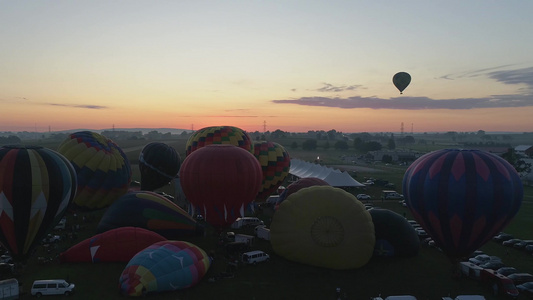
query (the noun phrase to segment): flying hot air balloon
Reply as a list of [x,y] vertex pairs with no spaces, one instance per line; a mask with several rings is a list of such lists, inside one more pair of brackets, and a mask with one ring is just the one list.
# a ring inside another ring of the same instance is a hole
[[186,157],[180,169],[179,176],[183,192],[192,205],[202,214],[206,222],[217,228],[221,229],[230,225],[239,217],[243,216],[246,206],[254,200],[262,184],[262,171],[259,162],[252,153],[236,146],[224,144],[213,144],[197,149]]
[[186,157],[194,151],[207,145],[214,144],[227,144],[236,146],[244,149],[253,154],[253,143],[248,133],[237,127],[231,126],[213,126],[200,129],[190,136],[186,144]]
[[480,150],[443,149],[429,153],[417,159],[407,170],[403,179],[403,190],[407,205],[415,219],[450,258],[457,259],[469,255],[487,242],[510,222],[519,210],[523,196],[523,187],[519,176],[513,166],[499,156]]
[[77,194],[74,200],[74,204],[79,208],[87,210],[94,210],[103,208],[108,206],[118,198],[127,192],[131,181],[132,173],[129,160],[119,146],[110,139],[95,132],[87,131],[81,131],[69,135],[58,147],[58,152],[65,156],[74,166],[77,176],[78,183]]
[[411,75],[405,72],[397,72],[393,77],[393,83],[395,86],[400,92],[401,95],[406,88],[407,88],[411,81]]
[[139,156],[139,167],[141,175],[141,190],[152,191],[167,184],[177,176],[181,162],[181,158],[175,149],[165,143],[157,142],[153,142],[144,146]]
[[0,152],[0,241],[4,247],[8,249],[14,260],[21,262],[27,259],[31,254],[33,249],[39,244],[46,233],[60,221],[76,194],[76,174],[74,168],[64,156],[52,150],[43,147],[33,146],[2,146]]

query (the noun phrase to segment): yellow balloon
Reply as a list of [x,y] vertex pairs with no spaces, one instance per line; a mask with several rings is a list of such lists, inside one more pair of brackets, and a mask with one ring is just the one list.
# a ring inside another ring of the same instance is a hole
[[362,203],[351,194],[341,189],[328,186],[312,186],[298,191],[283,201],[274,215],[271,225],[271,243],[274,251],[279,255],[289,260],[305,264],[339,270],[359,268],[367,263],[373,255],[375,240],[374,227],[371,216]]

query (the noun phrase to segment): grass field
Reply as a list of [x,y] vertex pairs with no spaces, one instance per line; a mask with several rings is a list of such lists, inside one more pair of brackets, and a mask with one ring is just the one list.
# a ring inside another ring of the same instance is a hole
[[[227,263],[222,250],[218,245],[218,237],[206,223],[207,232],[205,236],[186,239],[209,252],[213,251],[215,255],[213,264],[203,281],[191,288],[174,292],[147,296],[156,299],[335,299],[335,288],[341,287],[344,299],[368,299],[379,294],[384,296],[403,294],[415,295],[420,299],[439,299],[444,296],[463,294],[483,294],[488,299],[500,299],[492,294],[490,288],[470,279],[452,279],[452,265],[449,259],[437,249],[422,247],[417,256],[408,258],[373,258],[364,266],[355,270],[338,271],[304,265],[292,262],[276,255],[267,241],[255,239],[254,248],[266,251],[272,256],[271,262],[254,266],[242,266],[238,268],[234,278],[208,282],[208,278],[226,270]],[[95,229],[103,211],[79,213],[76,219],[70,212],[67,216],[67,227],[73,224],[80,224],[81,228],[76,240],[62,241],[49,254],[42,246],[22,270],[18,278],[22,286],[23,292],[27,293],[33,280],[51,278],[65,278],[77,284],[76,294],[72,297],[78,299],[124,299],[118,292],[118,280],[125,264],[121,263],[89,264],[60,264],[55,260],[44,263],[37,261],[39,256],[53,258],[59,253],[74,244],[95,234]],[[505,231],[524,239],[533,239],[533,189],[526,186],[524,202],[517,216]],[[533,257],[524,252],[503,246],[491,241],[480,249],[491,255],[500,256],[507,265],[513,266],[525,272],[533,273]],[[356,180],[363,181],[365,177],[381,178],[394,183],[400,189],[405,167],[379,165],[371,165],[377,172],[355,172]],[[292,157],[313,161],[318,155],[327,165],[340,165],[344,163],[341,158],[346,152],[331,150],[321,150],[312,152],[294,149],[288,149]],[[119,143],[132,163],[133,179],[140,180],[138,168],[138,155],[145,141],[120,141]],[[410,211],[396,201],[384,202],[377,200],[374,205],[411,217]],[[166,142],[177,149],[183,160],[186,140],[171,140]],[[376,186],[368,188],[365,192],[376,198],[380,194],[381,188]],[[259,216],[268,224],[273,212],[266,210]],[[173,195],[173,184],[160,190]],[[253,229],[243,229],[234,231],[252,235]],[[89,222],[82,223],[81,219],[84,214]],[[46,146],[53,149],[53,145]]]

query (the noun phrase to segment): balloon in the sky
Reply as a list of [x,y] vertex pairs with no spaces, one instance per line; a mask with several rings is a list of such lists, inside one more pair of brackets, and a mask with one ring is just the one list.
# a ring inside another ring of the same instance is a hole
[[373,255],[375,240],[374,228],[371,216],[362,203],[351,194],[343,190],[329,186],[314,186],[302,189],[288,197],[279,207],[273,217],[270,230],[271,236],[271,244],[275,252],[289,260],[305,264],[332,269],[349,269],[358,268],[366,264]]
[[72,165],[64,156],[52,150],[43,147],[33,146],[2,146],[0,152],[0,241],[16,261],[24,261],[31,255],[32,251],[40,242],[49,229],[57,224],[65,213],[67,208],[72,201],[76,193],[76,174]]
[[246,206],[254,200],[261,186],[262,180],[262,171],[259,162],[252,153],[236,146],[224,144],[213,144],[198,149],[189,155],[184,161],[179,173],[180,181],[183,191],[188,200],[200,211],[206,222],[219,229],[230,225],[239,217],[243,216]]
[[131,180],[132,174],[129,160],[119,146],[111,140],[100,134],[88,131],[83,131],[70,134],[58,147],[58,152],[64,155],[72,164],[76,170],[78,183],[77,194],[73,202],[77,207],[88,210],[94,210],[109,206],[115,200],[127,192]]
[[389,257],[394,256],[398,257],[413,256],[417,255],[420,247],[420,240],[414,228],[404,217],[397,213],[387,209],[381,209],[375,208],[368,211],[372,218],[375,230],[376,241],[374,251],[374,256],[385,256]]
[[203,226],[199,224],[184,210],[164,196],[154,192],[146,191],[139,191],[135,192],[129,192],[118,199],[106,210],[99,223],[96,232],[101,233],[115,228],[132,226],[151,230],[169,239],[180,239],[184,237],[202,235],[203,233]]
[[205,251],[197,246],[191,243],[183,241],[162,241],[154,244],[135,255],[129,262],[123,271],[120,277],[119,282],[120,294],[128,296],[141,296],[145,294],[179,290],[191,287],[198,283],[204,276],[210,267],[211,261]]
[[505,227],[517,213],[520,207],[523,196],[523,187],[519,176],[513,166],[499,156],[480,150],[468,150],[444,149],[429,153],[417,159],[406,171],[403,181],[403,189],[408,207],[411,211],[415,219],[428,233],[442,250],[451,258],[460,258],[470,254],[482,246]]
[[231,126],[213,126],[202,128],[191,135],[186,144],[186,156],[187,156],[196,150],[210,144],[227,144],[236,146],[244,149],[253,154],[253,143],[248,133],[239,128]]
[[90,262],[94,263],[105,262],[128,262],[139,252],[157,242],[168,240],[160,235],[152,231],[138,227],[122,227],[113,229],[100,234],[97,234],[71,247],[67,250],[61,253],[59,258],[61,262]]
[[393,77],[393,83],[395,86],[400,92],[401,95],[404,89],[407,88],[411,81],[411,75],[405,72],[397,72]]
[[280,144],[273,142],[263,141],[254,143],[254,155],[259,161],[262,169],[263,179],[262,186],[255,200],[261,202],[265,201],[272,193],[274,193],[288,175],[290,167],[290,160],[289,153]]
[[165,143],[157,142],[153,142],[145,145],[139,156],[139,167],[141,175],[141,190],[152,191],[169,183],[178,173],[181,162],[181,158],[175,149]]

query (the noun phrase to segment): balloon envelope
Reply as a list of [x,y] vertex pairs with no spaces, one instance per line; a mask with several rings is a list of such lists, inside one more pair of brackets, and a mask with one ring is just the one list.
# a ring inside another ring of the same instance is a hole
[[155,243],[166,240],[164,237],[152,231],[137,227],[122,227],[113,229],[100,234],[97,234],[71,247],[60,254],[60,262],[91,262],[95,263],[102,262],[129,262],[134,255]]
[[288,185],[283,191],[280,195],[277,205],[281,204],[287,197],[303,188],[314,186],[331,186],[327,182],[319,178],[313,177],[305,177],[307,178],[302,178]]
[[287,259],[305,264],[333,269],[351,269],[360,267],[366,264],[372,256],[375,242],[374,228],[371,216],[362,203],[351,194],[340,189],[329,186],[315,186],[304,188],[288,197],[279,207],[273,217],[270,230],[272,248],[279,255]]
[[255,200],[258,201],[263,202],[273,193],[274,193],[283,182],[289,173],[290,165],[290,158],[288,152],[279,143],[263,141],[261,142],[254,143],[254,155],[258,160],[262,169],[263,179],[261,188]]
[[516,171],[508,162],[493,154],[478,150],[443,149],[429,153],[416,160],[406,171],[403,181],[403,189],[408,207],[411,211],[415,219],[433,239],[440,248],[450,257],[457,258],[469,255],[483,245],[499,232],[509,223],[519,210],[523,195],[522,183]]
[[177,176],[181,162],[180,156],[175,149],[164,143],[156,142],[145,145],[139,156],[139,167],[141,174],[141,190],[145,190],[152,191],[167,184]]
[[253,154],[253,143],[251,138],[246,132],[239,128],[231,126],[214,126],[203,128],[195,132],[188,140],[186,144],[186,156],[187,156],[196,150],[210,144],[228,144],[242,148]]
[[369,211],[374,225],[376,241],[374,251],[374,256],[413,256],[417,255],[420,247],[420,240],[414,228],[404,217],[397,213],[387,209],[379,209],[375,208],[370,210]]
[[245,207],[254,200],[261,186],[262,180],[262,173],[260,164],[253,154],[239,147],[224,144],[218,145],[213,144],[198,149],[189,155],[184,161],[179,174],[181,186],[186,197],[202,214],[206,222],[217,228],[227,227],[239,217],[243,216]]
[[209,269],[211,262],[205,251],[192,243],[181,241],[162,241],[154,244],[140,252],[131,259],[121,274],[119,281],[119,285],[121,294],[129,296],[140,296],[146,293],[153,293],[178,290],[193,286],[199,282]]
[[40,244],[42,239],[50,228],[56,225],[64,215],[76,192],[76,175],[73,167],[64,156],[50,149],[34,146],[5,146],[0,148],[0,241],[4,247],[8,249],[15,261],[23,261],[28,258],[35,247]]
[[163,236],[168,239],[176,239],[191,236],[203,235],[203,227],[199,224],[185,211],[164,196],[150,191],[139,191],[137,192],[131,192],[121,197],[117,200],[106,210],[99,223],[97,229],[98,233],[121,227],[139,227],[153,231]]
[[405,72],[397,72],[393,77],[393,83],[400,92],[401,94],[405,88],[407,88],[411,81],[411,75]]
[[132,173],[129,161],[120,147],[111,140],[100,134],[88,131],[83,131],[71,134],[59,145],[58,152],[64,155],[72,164],[76,172],[78,181],[77,194],[74,200],[74,204],[78,207],[88,210],[94,210],[109,206],[115,200],[127,192],[131,179]]

